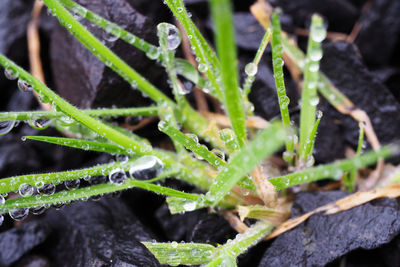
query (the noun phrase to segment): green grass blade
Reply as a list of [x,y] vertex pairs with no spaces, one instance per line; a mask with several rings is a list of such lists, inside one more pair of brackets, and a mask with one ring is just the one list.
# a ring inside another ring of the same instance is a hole
[[[94,117],[111,117],[134,116],[157,116],[157,107],[143,107],[138,108],[129,108],[107,109],[94,109],[80,110],[87,115]],[[55,111],[29,111],[25,112],[0,112],[0,121],[7,121],[11,120],[24,121],[46,118],[52,119],[57,118],[64,117],[65,115],[64,113]]]
[[91,197],[133,188],[140,188],[159,194],[181,198],[197,199],[198,196],[169,188],[152,184],[137,180],[127,179],[123,184],[119,185],[108,183],[86,187],[68,191],[60,191],[50,196],[38,195],[33,196],[16,198],[8,200],[2,205],[0,207],[0,213],[5,213],[15,209],[37,207],[52,204],[63,204],[78,200],[85,199]]
[[285,138],[284,130],[279,124],[273,124],[262,131],[256,136],[245,146],[242,149],[232,156],[227,165],[220,171],[206,196],[206,200],[214,205],[218,204],[224,197],[240,179],[252,170],[267,157],[271,155],[279,149],[283,143]]
[[141,242],[151,252],[152,252],[161,264],[167,264],[172,266],[183,265],[198,265],[207,263],[211,261],[213,255],[217,249],[213,246],[208,244],[184,243],[170,242],[172,243],[163,243]]
[[224,98],[218,82],[217,81],[217,77],[219,76],[220,68],[220,64],[214,52],[199,31],[193,22],[190,18],[182,0],[165,0],[166,3],[181,24],[185,31],[197,57],[199,57],[200,61],[199,63],[206,67],[205,73],[209,79],[215,92],[211,92],[219,97],[216,98],[223,102]]
[[122,77],[130,84],[139,89],[143,93],[150,97],[153,101],[164,101],[171,102],[171,100],[133,69],[100,41],[82,25],[62,6],[58,0],[44,0],[45,3],[51,11],[59,20],[62,25],[69,31],[84,45],[98,58]]
[[243,94],[246,101],[251,90],[251,86],[255,79],[258,69],[258,65],[265,50],[271,38],[272,32],[270,28],[269,27],[264,35],[260,45],[256,53],[254,60],[246,65],[245,70],[247,76],[245,80],[245,82],[243,86]]
[[279,15],[275,12],[272,16],[273,37],[272,40],[272,50],[273,68],[278,98],[282,120],[282,124],[287,128],[286,149],[286,152],[284,156],[284,159],[291,164],[293,162],[294,154],[294,134],[292,133],[290,117],[288,108],[290,100],[286,94],[286,92],[283,74],[282,46],[281,41],[281,28],[280,24]]
[[[310,133],[306,143],[306,148],[305,146],[304,154],[305,166],[308,167],[312,167],[310,166],[314,163],[314,161],[312,157],[313,151],[314,146],[316,137],[319,124],[323,115],[322,111],[318,111],[317,114],[317,121],[315,122],[311,132]],[[311,164],[307,164],[309,163],[313,163]]]
[[31,140],[39,141],[64,146],[74,148],[90,151],[102,152],[107,153],[113,154],[130,155],[134,155],[116,145],[106,143],[91,141],[77,139],[69,138],[56,137],[44,136],[25,136],[26,139]]
[[222,254],[215,258],[208,264],[204,266],[206,267],[236,267],[237,265],[236,258],[226,254]]
[[224,99],[225,99],[224,103],[234,132],[236,136],[237,143],[241,148],[246,142],[247,138],[245,122],[245,115],[243,107],[243,101],[239,85],[236,49],[234,35],[232,9],[230,0],[211,0],[211,13],[216,29],[215,35],[218,54],[221,62],[221,75],[223,87]]
[[307,143],[315,123],[316,111],[316,107],[319,102],[319,99],[317,95],[317,89],[319,74],[319,63],[322,57],[321,40],[319,37],[321,31],[325,31],[322,18],[317,15],[313,15],[311,21],[310,34],[307,51],[306,64],[304,70],[304,79],[302,91],[301,101],[300,124],[299,152],[300,162],[306,161],[308,155],[306,155]]
[[76,121],[102,136],[127,149],[131,149],[134,153],[143,154],[141,150],[143,145],[116,131],[101,122],[82,112],[64,100],[37,79],[18,66],[13,62],[0,54],[0,65],[17,73],[19,73],[19,77],[31,85],[38,94],[45,96],[52,101],[53,106],[55,106],[68,116],[72,117]]
[[276,190],[280,190],[296,185],[315,181],[323,179],[340,179],[343,174],[350,171],[359,169],[370,165],[376,163],[379,158],[387,158],[395,155],[399,153],[399,148],[396,144],[391,146],[386,146],[377,151],[371,151],[361,155],[348,159],[339,161],[329,164],[323,165],[297,172],[282,176],[269,179],[270,182],[275,186]]
[[[355,177],[357,170],[355,169],[350,172],[348,176],[345,176],[344,183],[344,185],[347,191],[350,192],[354,192],[355,186]],[[364,125],[361,123],[359,123],[359,135],[358,144],[356,152],[356,156],[360,156],[362,151],[364,139]]]

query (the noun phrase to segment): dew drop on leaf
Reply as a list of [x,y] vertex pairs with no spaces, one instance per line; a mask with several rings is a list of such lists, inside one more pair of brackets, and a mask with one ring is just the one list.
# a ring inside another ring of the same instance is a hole
[[36,190],[40,193],[39,194],[46,196],[53,195],[54,193],[56,188],[54,184],[50,183],[49,184],[45,184],[41,187]]
[[129,171],[130,176],[135,179],[144,180],[155,178],[161,174],[164,166],[161,160],[158,158],[154,156],[150,156],[146,155],[136,160],[134,166],[131,167]]
[[21,221],[25,219],[28,215],[29,213],[29,208],[22,208],[18,209],[14,209],[10,211],[9,212],[10,217],[14,220],[17,221]]
[[43,204],[42,206],[34,207],[30,208],[30,212],[35,215],[39,215],[43,213],[45,213],[43,212],[47,209],[46,208]]
[[256,64],[252,62],[248,63],[245,67],[245,73],[249,76],[255,76],[257,74],[258,70],[258,68]]
[[10,80],[14,80],[18,78],[19,74],[18,76],[18,72],[15,72],[12,70],[5,69],[4,72],[5,77]]
[[80,184],[80,179],[75,179],[73,180],[65,181],[64,183],[65,187],[69,190],[73,190],[79,188]]
[[118,168],[110,172],[109,177],[109,181],[114,184],[120,185],[123,184],[126,178],[125,170],[124,172],[123,170]]
[[34,187],[28,184],[24,183],[19,186],[19,191],[18,191],[21,196],[24,197],[31,196],[34,192]]
[[51,119],[47,119],[43,118],[44,119],[38,119],[30,121],[29,123],[32,128],[39,130],[43,130],[49,127],[51,123]]
[[25,81],[21,79],[18,79],[18,86],[19,90],[21,90],[23,92],[29,92],[33,90],[33,87]]
[[15,121],[1,121],[0,124],[0,135],[4,135],[8,133],[13,129],[15,125]]

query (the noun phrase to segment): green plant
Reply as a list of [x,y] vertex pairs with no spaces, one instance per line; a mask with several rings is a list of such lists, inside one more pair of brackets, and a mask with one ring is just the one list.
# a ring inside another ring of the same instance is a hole
[[[206,207],[228,210],[240,207],[253,211],[261,211],[262,215],[252,215],[261,220],[226,244],[216,247],[206,244],[144,243],[147,248],[154,253],[160,262],[171,265],[184,264],[206,264],[210,266],[235,266],[236,257],[267,235],[273,228],[274,217],[278,212],[277,191],[296,185],[323,179],[340,179],[344,172],[354,173],[358,169],[374,163],[380,158],[389,157],[398,151],[394,147],[384,146],[381,150],[360,155],[359,151],[354,158],[312,168],[313,162],[304,165],[312,155],[313,146],[319,122],[322,116],[315,108],[316,86],[333,101],[328,79],[317,71],[322,54],[319,43],[325,38],[321,17],[313,16],[311,27],[311,37],[309,43],[306,64],[301,51],[289,44],[281,32],[278,12],[273,14],[272,29],[268,29],[253,62],[246,66],[247,77],[242,91],[239,87],[236,50],[234,43],[232,8],[229,0],[211,0],[211,11],[216,28],[216,38],[217,55],[190,19],[182,0],[165,0],[168,6],[182,25],[200,63],[197,70],[184,59],[175,58],[175,51],[182,39],[175,25],[164,23],[158,25],[159,46],[150,44],[70,0],[43,0],[53,15],[57,17],[64,26],[97,57],[135,88],[154,100],[155,106],[144,108],[81,110],[68,103],[35,78],[1,54],[0,64],[4,67],[9,78],[18,78],[22,89],[35,90],[42,102],[51,104],[55,111],[19,112],[0,113],[0,133],[5,134],[13,128],[16,121],[29,121],[32,126],[39,129],[52,125],[74,137],[70,138],[39,136],[28,136],[23,138],[82,149],[121,155],[116,162],[79,170],[42,174],[25,175],[1,179],[0,195],[18,190],[21,197],[7,200],[1,197],[0,213],[8,213],[16,220],[25,219],[30,209],[37,214],[51,205],[62,204],[136,187],[167,196],[167,200],[171,213],[187,212]],[[252,82],[257,72],[257,65],[272,33],[273,63],[278,99],[281,108],[282,122],[273,122],[265,129],[259,130],[249,141],[245,121],[253,113],[246,108]],[[169,98],[128,65],[91,34],[67,9],[103,28],[108,32],[141,50],[152,60],[159,60],[165,66],[175,100]],[[295,129],[290,120],[288,109],[289,100],[284,89],[282,50],[288,50],[305,73],[300,126],[300,145],[296,140]],[[233,129],[219,129],[191,107],[185,96],[186,92],[179,83],[178,74],[183,76],[220,101],[226,109]],[[156,116],[160,117],[159,130],[170,136],[175,148],[175,152],[155,148],[145,139],[106,121],[110,116]],[[269,156],[277,152],[286,143],[284,158],[292,165],[297,164],[298,172],[268,179],[258,166]],[[198,187],[204,194],[186,193],[155,184],[170,177],[182,180]],[[97,179],[108,175],[108,182],[78,189],[80,179]],[[264,204],[261,208],[248,205],[245,197],[250,194]],[[55,185],[62,183],[69,189],[55,193]],[[156,174],[145,181],[140,180],[143,174],[150,171]],[[210,144],[212,150],[201,144],[198,137]],[[33,195],[34,187],[38,189],[40,195]],[[183,133],[179,125],[191,133]],[[197,154],[197,159],[192,157],[189,151]],[[355,178],[349,178],[352,185]]]

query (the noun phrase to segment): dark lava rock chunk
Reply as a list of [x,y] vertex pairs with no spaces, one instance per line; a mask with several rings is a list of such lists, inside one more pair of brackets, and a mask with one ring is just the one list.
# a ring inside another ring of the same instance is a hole
[[275,7],[281,7],[284,13],[291,16],[295,25],[299,27],[303,27],[308,28],[312,14],[318,13],[324,16],[328,22],[329,31],[350,32],[359,16],[359,10],[347,0],[304,0],[300,1],[286,0],[267,0]]
[[[400,211],[396,200],[387,199],[383,199],[356,207],[352,209],[328,216],[321,214],[314,215],[294,229],[277,237],[266,251],[259,266],[323,266],[336,259],[356,249],[373,249],[389,242],[400,232]],[[330,202],[346,196],[347,194],[341,191],[323,191],[319,192],[303,192],[298,194],[292,209],[292,217],[296,217]]]
[[19,227],[14,228],[4,232],[0,233],[0,266],[9,266],[21,258],[25,254],[44,242],[48,236],[50,232],[49,226],[45,223],[37,221],[32,221],[24,223]]
[[51,260],[55,266],[159,266],[158,262],[153,256],[140,242],[153,240],[153,236],[138,220],[120,200],[114,199],[104,198],[98,202],[89,201],[85,203],[79,202],[65,206],[61,211],[51,210],[46,215],[45,219],[51,226],[54,232],[52,240],[53,244],[47,244],[47,249],[50,250]]
[[[388,143],[397,139],[400,131],[400,105],[391,93],[365,66],[357,55],[357,51],[353,45],[342,42],[336,43],[325,43],[323,47],[324,53],[321,63],[321,70],[328,76],[335,86],[353,102],[355,106],[365,111],[369,116],[379,140],[383,143]],[[324,112],[333,112],[337,114],[337,119],[340,120],[344,131],[344,136],[347,141],[356,147],[359,131],[357,122],[349,116],[344,116],[340,115],[331,108],[324,110]]]
[[384,66],[391,61],[396,45],[399,40],[400,28],[400,21],[399,17],[400,11],[400,1],[396,0],[375,0],[364,16],[362,16],[360,21],[361,25],[360,31],[356,39],[356,43],[359,48],[364,60],[369,64],[376,66]]
[[[142,97],[139,91],[135,90],[112,70],[99,61],[93,54],[63,28],[60,26],[53,31],[51,46],[51,57],[55,84],[61,96],[67,99],[74,104],[82,108],[87,108],[91,106],[136,106],[149,104],[149,100]],[[119,25],[126,30],[148,41],[156,43],[155,34],[156,27],[144,16],[139,13],[125,0],[105,0],[99,1],[81,0],[77,1],[90,10]],[[163,85],[163,77],[164,72],[155,62],[148,59],[143,52],[120,40],[116,40],[99,28],[92,25],[86,21],[82,21],[90,31],[137,71],[152,81],[157,81],[156,86]]]

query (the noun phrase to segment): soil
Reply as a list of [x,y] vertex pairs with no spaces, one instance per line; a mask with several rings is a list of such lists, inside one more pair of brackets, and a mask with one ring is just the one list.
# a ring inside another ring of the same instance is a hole
[[[22,224],[17,224],[7,216],[0,229],[0,266],[160,266],[157,261],[139,241],[167,241],[204,242],[216,245],[234,237],[236,233],[222,216],[203,210],[171,216],[162,197],[142,190],[135,189],[124,192],[119,196],[107,196],[52,209],[39,216],[30,215]],[[383,143],[397,141],[400,127],[400,0],[301,0],[267,0],[273,6],[282,8],[282,24],[285,31],[293,35],[302,49],[306,47],[307,37],[301,35],[299,29],[307,28],[312,14],[316,12],[324,16],[329,31],[349,35],[356,24],[362,26],[353,43],[328,38],[323,44],[324,55],[320,68],[354,104],[368,113],[379,140]],[[270,241],[261,243],[239,257],[238,266],[400,266],[400,210],[396,200],[381,199],[332,216],[315,215],[294,229]],[[81,108],[145,106],[152,102],[133,89],[112,71],[106,67],[43,10],[40,21],[41,56],[48,85],[73,104]],[[37,142],[21,142],[21,135],[61,135],[52,128],[39,132],[22,123],[10,133],[0,137],[0,177],[32,173],[55,171],[86,167],[111,160],[111,156],[92,152],[79,151]],[[104,0],[98,1],[78,0],[83,5],[156,45],[156,24],[164,21],[173,22],[170,11],[158,0]],[[351,117],[341,114],[322,99],[317,107],[324,112],[315,147],[316,164],[325,163],[344,158],[346,147],[355,148],[358,136],[358,125]],[[29,70],[26,30],[33,4],[33,0],[1,0],[0,5],[0,51],[23,67]],[[236,37],[241,71],[252,59],[264,32],[248,10],[253,1],[238,0],[234,2]],[[271,64],[271,52],[268,47],[259,68],[250,99],[254,102],[256,114],[269,120],[279,115]],[[119,40],[104,43],[168,95],[170,92],[164,71],[150,61],[140,52]],[[16,83],[0,75],[0,107],[2,111],[23,111],[40,109],[33,95],[16,91]],[[343,197],[346,193],[339,191],[320,191],[298,193],[292,209],[292,217],[300,215],[330,201]],[[213,33],[206,0],[187,0],[186,3],[200,29],[211,42]],[[285,79],[290,100],[290,111],[296,122],[299,117],[297,85],[286,70]],[[154,121],[137,133],[158,144],[163,137],[158,132]],[[193,187],[172,179],[166,182],[167,186],[192,191]],[[83,22],[98,38],[105,38],[101,30],[87,22]]]

